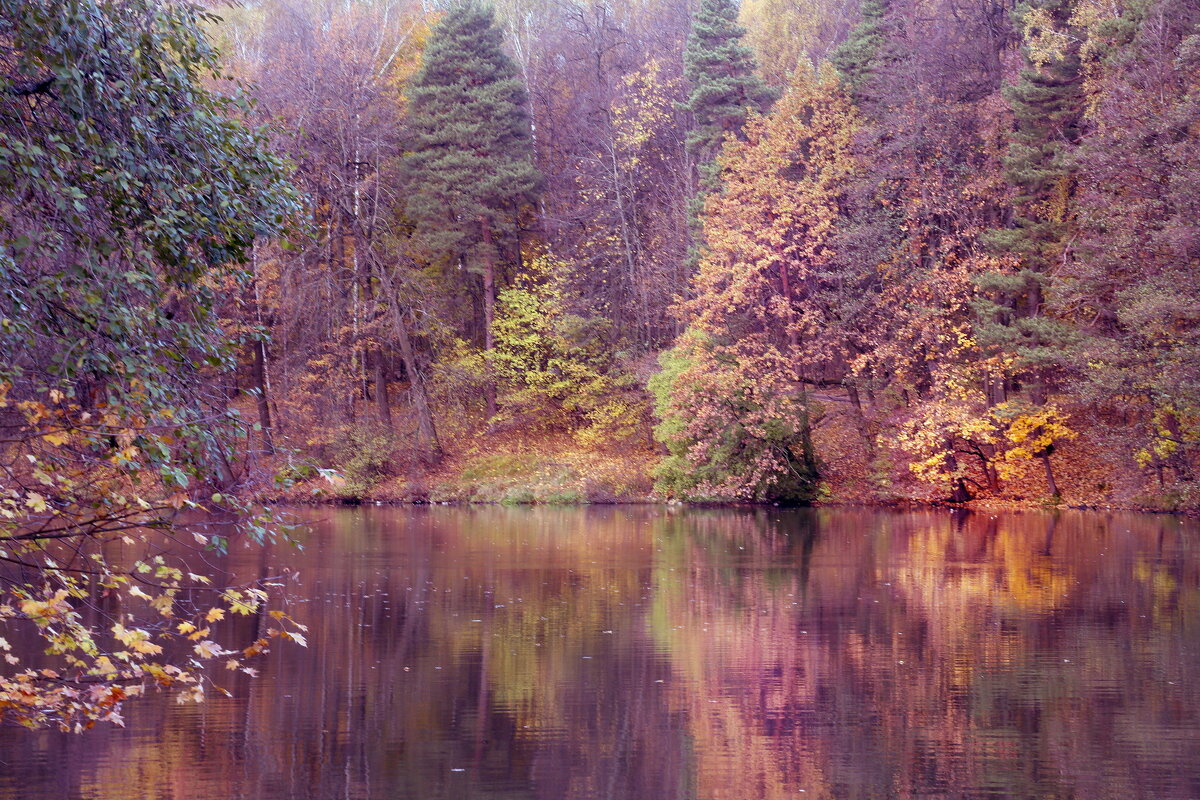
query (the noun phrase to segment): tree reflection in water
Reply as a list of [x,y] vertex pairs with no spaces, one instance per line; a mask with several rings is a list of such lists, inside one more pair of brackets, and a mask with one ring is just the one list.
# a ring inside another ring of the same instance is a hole
[[[234,551],[226,569],[244,577],[286,567],[301,574],[293,611],[311,626],[310,647],[270,653],[258,678],[230,673],[230,697],[192,708],[153,695],[129,708],[129,728],[84,734],[1,732],[0,797],[89,798],[645,798],[864,798],[909,797],[1185,798],[1200,796],[1200,527],[1165,516],[1083,513],[976,514],[863,510],[691,510],[621,507],[585,509],[374,509],[317,511],[304,550]],[[259,621],[239,618],[220,631],[229,641],[247,639]]]

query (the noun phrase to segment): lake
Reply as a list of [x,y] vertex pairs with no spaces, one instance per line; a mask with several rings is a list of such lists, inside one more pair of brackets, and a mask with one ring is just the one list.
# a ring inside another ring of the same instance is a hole
[[[288,610],[310,626],[309,649],[278,645],[258,663],[261,676],[217,675],[232,695],[189,706],[155,692],[126,706],[128,726],[75,735],[0,729],[0,798],[186,799],[361,798],[727,799],[790,798],[1200,798],[1200,524],[1177,517],[1087,512],[970,513],[953,511],[720,509],[638,506],[578,508],[424,507],[299,510],[309,521],[302,552],[284,545],[232,551],[222,568],[233,578],[298,573]],[[262,621],[243,617],[222,623],[227,644],[252,640]]]

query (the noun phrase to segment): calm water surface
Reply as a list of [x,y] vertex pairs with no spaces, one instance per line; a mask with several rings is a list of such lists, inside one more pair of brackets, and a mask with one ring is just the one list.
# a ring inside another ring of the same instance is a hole
[[[79,736],[0,730],[0,797],[206,800],[296,798],[756,799],[761,798],[1200,798],[1200,527],[1171,517],[1085,513],[966,514],[945,512],[586,509],[419,508],[315,511],[304,549],[235,550],[226,566],[232,578],[246,579],[290,569],[301,577],[291,610],[310,625],[310,648],[278,647],[260,663],[261,677],[230,676],[232,696],[188,707],[155,693],[127,707],[128,726]],[[228,644],[252,639],[261,620],[237,619],[221,632]]]

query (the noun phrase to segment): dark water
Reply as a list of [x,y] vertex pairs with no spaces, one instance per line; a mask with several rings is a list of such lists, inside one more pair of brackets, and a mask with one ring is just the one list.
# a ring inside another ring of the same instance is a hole
[[[227,568],[242,579],[290,568],[301,573],[295,612],[311,625],[310,648],[278,647],[261,664],[262,676],[230,678],[232,696],[189,707],[154,693],[128,707],[128,728],[72,735],[0,731],[0,797],[224,800],[228,798],[630,798],[653,800],[676,798],[1200,798],[1200,527],[1172,517],[1081,513],[971,514],[830,510],[786,512],[638,508],[572,509],[431,509],[319,511],[304,550],[234,551]],[[242,619],[223,630],[228,642],[253,638],[255,621]]]

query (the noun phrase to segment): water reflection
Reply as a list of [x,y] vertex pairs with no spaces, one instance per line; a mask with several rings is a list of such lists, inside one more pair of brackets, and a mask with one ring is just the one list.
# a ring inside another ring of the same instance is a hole
[[[79,736],[0,731],[0,798],[638,798],[883,798],[888,797],[1195,798],[1200,790],[1200,529],[1176,518],[1130,515],[901,513],[831,509],[789,512],[637,508],[567,509],[434,509],[318,511],[304,550],[234,551],[225,569],[243,579],[287,568],[301,574],[293,612],[311,625],[310,650],[276,649],[257,679],[230,673],[232,697],[193,708],[156,695],[129,708],[129,728]],[[238,619],[222,632],[230,641],[254,638],[255,619]]]

